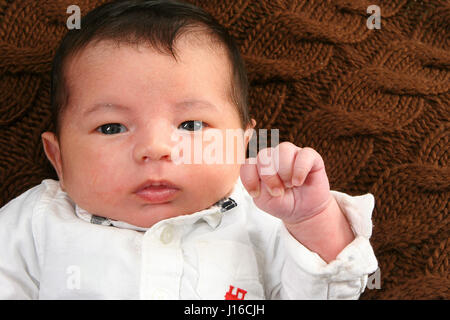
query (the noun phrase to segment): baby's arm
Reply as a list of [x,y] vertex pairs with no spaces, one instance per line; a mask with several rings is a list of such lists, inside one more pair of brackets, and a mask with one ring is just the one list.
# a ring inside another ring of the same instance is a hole
[[329,184],[323,161],[319,154],[311,148],[299,148],[290,143],[284,142],[275,148],[268,150],[261,150],[258,154],[256,163],[251,164],[249,159],[241,170],[241,181],[251,195],[256,206],[263,211],[281,219],[282,225],[279,229],[279,240],[273,242],[275,247],[269,250],[274,256],[267,258],[268,263],[274,265],[274,273],[270,276],[280,280],[273,282],[278,289],[271,289],[270,296],[274,298],[286,298],[299,299],[312,298],[316,299],[329,298],[357,298],[364,288],[368,273],[376,271],[377,263],[368,239],[372,233],[371,215],[373,208],[373,196],[369,195],[354,197],[330,190]]
[[327,262],[332,261],[342,249],[346,247],[354,238],[352,230],[340,208],[331,193],[323,161],[320,155],[314,150],[310,148],[300,148],[288,142],[283,142],[275,148],[266,149],[259,151],[255,164],[250,164],[249,158],[241,170],[241,180],[254,199],[255,204],[262,210],[279,218],[284,222],[287,229],[296,239],[311,250],[317,253]]
[[285,224],[288,231],[301,243],[310,250],[316,252],[327,263],[335,259],[338,254],[349,244],[355,239],[355,237],[347,220],[337,203],[335,198],[331,196],[329,204],[325,209],[312,217],[296,224]]

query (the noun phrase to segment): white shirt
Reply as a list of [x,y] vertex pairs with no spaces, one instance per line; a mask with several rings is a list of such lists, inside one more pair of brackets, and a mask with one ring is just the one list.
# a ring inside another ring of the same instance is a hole
[[257,208],[239,178],[230,197],[205,210],[164,220],[147,229],[134,227],[126,223],[93,216],[76,205],[61,188],[58,181],[46,179],[13,200],[0,209],[0,299],[223,299],[231,297],[249,299],[357,299],[366,286],[368,275],[377,269],[377,262],[369,241],[372,230],[371,216],[375,201],[371,194],[354,197],[336,191],[332,192],[351,225],[356,238],[328,265],[315,253],[310,251],[289,234],[282,221]]

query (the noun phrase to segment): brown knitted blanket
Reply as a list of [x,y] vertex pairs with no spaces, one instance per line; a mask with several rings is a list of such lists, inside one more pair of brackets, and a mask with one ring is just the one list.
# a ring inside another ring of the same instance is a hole
[[[189,0],[210,12],[229,29],[238,42],[246,61],[251,86],[250,110],[257,123],[257,128],[276,128],[280,130],[280,137],[301,146],[311,146],[321,153],[325,161],[332,189],[355,195],[369,192],[375,195],[376,205],[373,215],[374,228],[371,242],[379,262],[379,283],[375,275],[371,279],[372,289],[366,289],[361,299],[417,299],[450,298],[449,253],[450,249],[449,206],[450,178],[449,163],[450,73],[450,2],[443,0],[337,0],[333,1],[319,0]],[[58,179],[43,151],[39,134],[53,128],[50,119],[50,64],[58,41],[67,30],[67,6],[74,4],[80,5],[82,15],[105,0],[59,0],[45,1],[23,0],[0,0],[0,206],[47,178]],[[366,10],[372,3],[381,7],[381,29],[369,29],[366,23],[369,15]]]

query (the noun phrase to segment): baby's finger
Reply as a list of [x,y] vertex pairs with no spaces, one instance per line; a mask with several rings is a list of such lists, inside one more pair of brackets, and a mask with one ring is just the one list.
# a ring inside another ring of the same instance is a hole
[[256,163],[250,163],[250,161],[256,162],[254,158],[252,160],[246,159],[244,165],[243,163],[240,169],[240,174],[241,180],[244,186],[247,190],[250,195],[254,198],[258,197],[260,193],[260,181]]
[[279,164],[274,166],[278,168],[278,175],[282,181],[285,187],[288,188],[292,187],[293,167],[297,150],[301,148],[289,142],[283,142],[275,147],[275,153],[273,157],[275,164]]
[[268,191],[272,197],[277,197],[283,195],[284,191],[284,186],[280,178],[277,173],[278,169],[277,164],[274,160],[274,148],[265,148],[260,151],[257,156],[257,166],[260,179],[267,187]]
[[301,186],[304,182],[310,172],[319,171],[317,170],[323,169],[324,165],[323,161],[321,157],[314,149],[306,147],[307,148],[300,148],[296,153],[294,165],[293,169],[292,184],[295,186]]

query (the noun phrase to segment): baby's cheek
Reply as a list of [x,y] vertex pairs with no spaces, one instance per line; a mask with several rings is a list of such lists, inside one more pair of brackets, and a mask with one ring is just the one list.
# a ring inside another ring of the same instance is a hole
[[126,185],[124,181],[124,172],[127,166],[121,165],[118,161],[117,157],[110,157],[103,155],[98,155],[97,161],[93,161],[87,178],[90,179],[90,183],[91,187],[99,196],[104,197],[113,198],[111,199],[117,198],[117,194],[120,194],[125,189]]
[[[218,198],[215,200],[218,200],[231,190],[239,176],[239,166],[235,164],[220,164],[216,165],[207,165],[207,169],[205,168],[202,172],[208,172],[207,176],[202,179],[206,183],[201,183],[199,187],[204,188],[203,192],[213,194],[213,196]],[[205,173],[202,174],[205,175]]]
[[203,142],[203,158],[204,162],[209,164],[213,163],[218,164],[237,165],[242,164],[245,160],[245,152],[244,137],[242,129],[227,129],[219,130],[211,129],[205,133],[205,136]]

